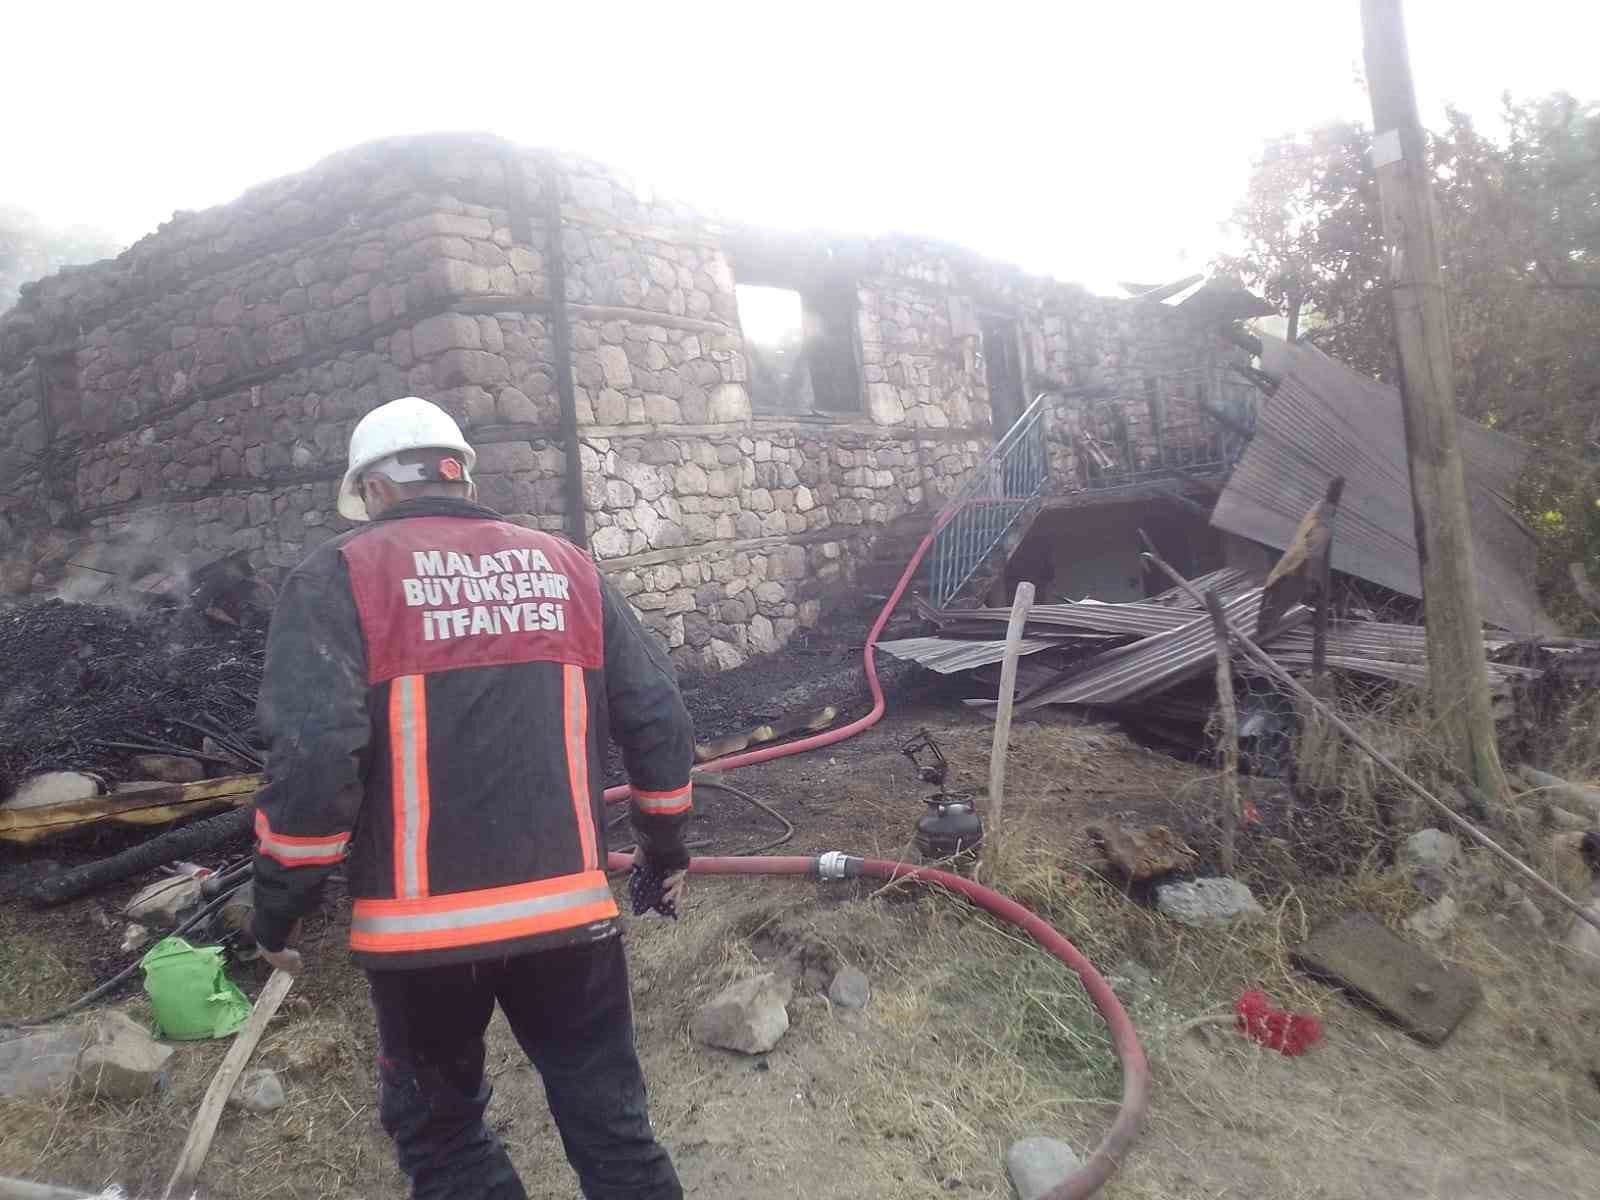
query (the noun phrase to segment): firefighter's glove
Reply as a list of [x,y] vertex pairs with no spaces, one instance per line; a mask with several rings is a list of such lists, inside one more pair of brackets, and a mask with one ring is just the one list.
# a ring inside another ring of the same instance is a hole
[[677,905],[666,896],[666,889],[669,882],[679,871],[660,866],[640,857],[636,859],[630,874],[629,885],[629,894],[634,915],[641,916],[652,909],[669,918],[678,919]]

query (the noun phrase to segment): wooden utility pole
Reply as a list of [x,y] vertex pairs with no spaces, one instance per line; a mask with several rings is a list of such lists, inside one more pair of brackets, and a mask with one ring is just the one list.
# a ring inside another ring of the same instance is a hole
[[1424,136],[1418,114],[1399,0],[1362,0],[1366,69],[1373,113],[1373,163],[1379,185],[1400,370],[1400,385],[1426,618],[1429,680],[1435,713],[1453,759],[1487,797],[1504,798],[1508,789],[1497,751],[1483,646],[1481,611],[1473,569],[1471,536],[1453,393],[1453,369]]
[[1002,825],[1004,806],[1004,787],[1020,647],[1028,615],[1035,597],[1035,586],[1030,580],[1018,583],[1007,628],[990,765],[990,775],[986,818],[990,826],[985,836],[988,847],[985,858],[991,878],[1004,851]]

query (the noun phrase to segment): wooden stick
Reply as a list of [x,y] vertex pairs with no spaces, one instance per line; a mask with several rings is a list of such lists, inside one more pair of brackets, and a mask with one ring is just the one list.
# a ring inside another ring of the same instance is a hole
[[260,993],[245,1024],[240,1030],[207,1090],[190,1130],[176,1167],[162,1195],[162,1200],[169,1200],[187,1193],[192,1187],[208,1152],[224,1107],[236,1083],[272,1017],[292,985],[293,975],[276,968]]
[[1238,718],[1231,668],[1231,652],[1227,621],[1215,590],[1205,593],[1205,605],[1211,616],[1216,647],[1216,683],[1223,755],[1221,821],[1222,833],[1221,864],[1224,875],[1230,876],[1234,873],[1236,832],[1240,813]]
[[994,736],[991,752],[988,800],[989,838],[997,853],[989,856],[992,868],[999,855],[1003,812],[1006,763],[1013,709],[1018,660],[1023,631],[1035,597],[1035,585],[1027,580],[1018,584],[1007,628],[999,689]]
[[[1381,766],[1436,810],[1471,839],[1489,850],[1524,878],[1596,929],[1600,929],[1600,916],[1591,913],[1478,829],[1390,760],[1357,730],[1316,697],[1289,672],[1272,659],[1244,632],[1230,623],[1227,628],[1234,644],[1259,668],[1278,679]],[[1204,599],[1194,586],[1154,552],[1146,551],[1145,556],[1197,602],[1203,605]]]
[[0,1175],[0,1200],[92,1200],[91,1194],[75,1189],[69,1189]]

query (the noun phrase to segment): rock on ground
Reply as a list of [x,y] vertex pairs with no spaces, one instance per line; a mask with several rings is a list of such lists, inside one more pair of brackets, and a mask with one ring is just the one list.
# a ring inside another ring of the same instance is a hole
[[1406,918],[1404,925],[1407,930],[1427,940],[1439,940],[1453,927],[1458,915],[1458,906],[1453,898],[1447,895],[1439,898]]
[[1460,856],[1460,843],[1453,835],[1436,829],[1425,829],[1411,835],[1407,838],[1402,851],[1402,861],[1412,867],[1443,869],[1455,864]]
[[48,1027],[0,1041],[0,1098],[11,1099],[43,1095],[71,1080],[87,1036],[82,1027]]
[[202,884],[197,878],[179,875],[160,879],[144,888],[131,899],[125,909],[126,915],[133,919],[172,926],[178,922],[181,913],[199,903],[202,898]]
[[852,966],[846,965],[836,972],[828,988],[828,997],[833,1004],[850,1009],[864,1009],[870,998],[870,983],[867,976],[860,970]]
[[245,1071],[230,1094],[228,1103],[256,1115],[264,1115],[282,1107],[286,1102],[285,1090],[277,1074],[270,1069],[258,1068]]
[[136,755],[131,761],[134,768],[142,779],[172,783],[182,783],[199,781],[205,778],[203,766],[196,759],[166,754]]
[[1197,853],[1166,825],[1154,825],[1142,830],[1128,830],[1115,822],[1092,827],[1088,830],[1098,841],[1111,864],[1131,881],[1144,881],[1174,872],[1192,870],[1198,860]]
[[1168,884],[1157,887],[1157,908],[1162,914],[1183,924],[1199,927],[1225,926],[1240,920],[1252,919],[1264,915],[1264,911],[1245,885],[1231,878],[1223,877]]
[[705,1044],[749,1054],[762,1054],[773,1048],[790,1026],[786,1006],[792,995],[792,983],[769,972],[736,982],[726,988],[698,1011],[691,1021],[691,1034]]
[[80,1086],[95,1095],[122,1100],[139,1099],[164,1084],[173,1049],[154,1040],[136,1021],[121,1013],[112,1011],[99,1014],[89,1025],[89,1041],[78,1061],[77,1080]]
[[1080,1168],[1082,1163],[1071,1147],[1056,1139],[1040,1136],[1019,1139],[1008,1149],[1006,1158],[1007,1172],[1020,1200],[1038,1200]]
[[22,781],[10,798],[4,801],[8,808],[31,808],[92,798],[100,794],[100,781],[90,774],[73,771],[53,771],[34,775]]

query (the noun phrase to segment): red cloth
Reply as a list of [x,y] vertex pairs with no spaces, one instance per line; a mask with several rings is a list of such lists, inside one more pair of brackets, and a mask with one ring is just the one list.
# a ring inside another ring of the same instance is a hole
[[1265,993],[1259,990],[1248,990],[1236,1002],[1236,1012],[1240,1029],[1248,1036],[1269,1048],[1278,1050],[1289,1057],[1303,1054],[1322,1039],[1321,1022],[1313,1016],[1291,1013],[1272,1007]]

